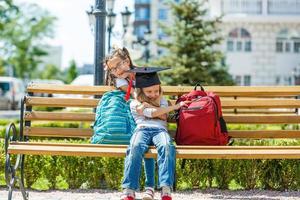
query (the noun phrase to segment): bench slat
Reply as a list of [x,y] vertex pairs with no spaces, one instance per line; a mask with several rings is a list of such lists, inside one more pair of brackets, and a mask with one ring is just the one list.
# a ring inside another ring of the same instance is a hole
[[222,112],[227,114],[256,114],[260,115],[277,114],[288,114],[288,115],[292,114],[296,114],[296,110],[294,109],[242,109],[238,108],[240,109],[223,109]]
[[[243,96],[247,97],[256,96],[275,96],[279,97],[286,96],[296,96],[300,95],[300,86],[274,86],[270,87],[264,86],[229,86],[231,87],[225,86],[208,86],[204,88],[208,91],[212,91],[216,93],[221,96]],[[27,87],[27,92],[37,93],[66,94],[75,94],[96,95],[100,95],[107,91],[111,90],[113,88],[109,86],[82,86],[66,85],[44,84],[32,84]],[[179,95],[190,92],[195,87],[187,86],[162,86],[165,95]]]
[[[274,124],[279,123],[277,124],[286,123],[299,123],[300,121],[300,116],[294,115],[239,115],[231,115],[227,114],[223,116],[227,123],[236,123],[259,124]],[[53,121],[94,121],[95,114],[93,113],[79,113],[55,112],[42,112],[34,111],[32,112],[27,112],[26,111],[24,119],[30,121],[30,120]]]
[[227,123],[233,123],[238,124],[236,123],[245,124],[294,124],[292,123],[296,124],[300,122],[300,116],[294,115],[281,115],[277,116],[273,115],[269,115],[265,116],[261,115],[224,115],[224,118]]
[[[295,149],[260,149],[248,147],[249,148],[241,149],[228,148],[226,149],[213,149],[209,148],[207,149],[203,148],[199,149],[190,149],[186,148],[176,149],[176,158],[199,159],[300,159],[300,150],[297,146]],[[91,146],[82,146],[84,147],[76,146],[77,147],[64,145],[65,146],[35,145],[17,145],[11,144],[8,149],[8,153],[13,154],[40,155],[52,155],[75,156],[81,156],[104,157],[124,157],[126,153],[126,148],[115,148]],[[157,153],[156,149],[151,148],[145,155],[145,157],[156,157]]]
[[[99,144],[79,143],[68,143],[64,142],[60,143],[44,142],[35,142],[29,141],[31,142],[26,141],[26,142],[17,141],[13,141],[9,144],[16,145],[24,145],[45,146],[59,146],[80,147],[92,147],[103,148],[101,147],[110,148],[126,148],[129,146],[127,145],[119,145],[103,144]],[[199,146],[193,145],[176,145],[176,149],[252,149],[250,150],[257,149],[296,149],[300,150],[300,146],[203,146],[197,145]],[[151,149],[155,149],[154,145],[149,147]]]
[[[93,129],[73,128],[66,128],[46,127],[25,127],[24,131],[24,135],[26,136],[30,136],[53,137],[70,137],[83,138],[87,138],[91,137],[93,133]],[[300,130],[230,130],[229,135],[234,138],[247,138],[252,139],[273,138],[300,138]]]
[[70,137],[87,138],[91,137],[93,133],[93,130],[91,129],[77,128],[65,128],[47,127],[25,127],[24,131],[24,135],[27,136],[33,136],[52,137]]
[[29,106],[38,106],[57,107],[88,107],[92,108],[96,107],[99,101],[99,99],[79,98],[56,98],[36,97],[27,97],[26,100],[26,105]]
[[94,113],[78,113],[56,112],[40,112],[34,111],[32,112],[25,112],[25,114],[24,119],[29,121],[32,120],[51,121],[85,121],[89,122],[94,121],[95,115]]
[[[223,100],[222,105],[223,109],[240,108],[300,108],[300,100],[294,99],[258,99],[252,100],[246,99],[248,100],[237,99],[239,100]],[[26,105],[31,106],[37,106],[60,107],[89,107],[93,108],[97,106],[99,99],[79,98],[56,98],[36,97],[26,97]],[[171,103],[173,104],[176,102],[172,101]]]

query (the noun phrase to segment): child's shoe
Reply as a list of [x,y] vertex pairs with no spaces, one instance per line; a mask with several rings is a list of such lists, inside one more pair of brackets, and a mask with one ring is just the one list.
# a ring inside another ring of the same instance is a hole
[[168,195],[162,195],[161,198],[161,200],[172,200],[172,197]]
[[133,190],[129,189],[125,189],[124,188],[123,193],[121,196],[121,200],[135,200],[135,192]]
[[150,187],[147,187],[146,186],[145,191],[143,194],[142,200],[154,200],[154,188]]
[[162,187],[161,200],[172,200],[171,193],[171,188],[167,186],[164,186]]

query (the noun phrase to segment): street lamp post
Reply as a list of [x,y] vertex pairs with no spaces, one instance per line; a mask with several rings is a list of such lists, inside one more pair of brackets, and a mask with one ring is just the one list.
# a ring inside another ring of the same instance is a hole
[[[107,16],[108,16],[108,52],[112,51],[111,50],[111,40],[112,30],[115,24],[116,15],[117,14],[113,12],[114,4],[114,0],[110,0],[110,2],[108,8],[109,12]],[[129,11],[127,5],[125,8],[125,11],[121,12],[122,17],[123,31],[122,38],[123,38],[127,31],[127,28],[129,24],[130,17],[132,13],[132,12]]]
[[135,44],[139,44],[143,46],[144,47],[143,58],[144,58],[146,63],[148,63],[148,62],[150,58],[150,54],[149,45],[151,40],[150,36],[151,38],[151,33],[152,33],[150,29],[147,29],[144,33],[144,35],[143,36],[138,38],[137,40],[132,43]]
[[105,35],[106,25],[105,21],[106,15],[106,1],[104,0],[95,0],[95,8],[91,7],[91,11],[87,11],[87,13],[89,17],[90,23],[93,27],[94,35],[94,66],[94,85],[103,85],[104,81],[104,75],[103,70],[104,72],[103,60],[105,56]]
[[107,27],[108,35],[108,52],[112,51],[111,50],[111,38],[112,30],[115,24],[116,15],[117,14],[113,12],[115,1],[116,0],[108,0],[107,2],[108,16],[107,14],[108,20],[108,29]]
[[[108,48],[110,52],[110,45],[112,30],[115,24],[115,19],[116,15],[113,11],[114,4],[115,0],[95,0],[95,6],[90,8],[92,9],[87,12],[89,18],[89,22],[91,26],[94,33],[94,41],[95,39],[94,48],[94,85],[103,85],[104,81],[104,67],[103,62],[105,55],[105,43],[106,21],[106,14],[108,17]],[[122,18],[124,33],[126,32],[126,29],[129,23],[129,17],[131,13],[126,6],[125,12],[122,12]],[[107,15],[106,8],[106,2],[107,4],[107,8],[109,12]]]
[[300,85],[300,64],[296,66],[293,70],[294,85]]
[[108,14],[108,52],[112,51],[111,50],[111,38],[112,30],[115,24],[115,20],[116,14],[111,10],[113,9],[111,9]]

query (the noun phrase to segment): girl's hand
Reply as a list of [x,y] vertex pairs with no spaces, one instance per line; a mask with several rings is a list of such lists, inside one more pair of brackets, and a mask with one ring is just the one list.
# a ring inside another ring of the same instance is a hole
[[143,112],[145,108],[144,104],[141,104],[136,107],[136,112],[137,110],[138,115],[143,115]]
[[145,107],[143,108],[154,108],[156,107],[146,102],[144,102],[141,104]]
[[188,105],[192,102],[190,101],[181,101],[180,103],[176,104],[176,108],[177,107],[176,109],[180,109],[178,108],[184,107],[188,107]]

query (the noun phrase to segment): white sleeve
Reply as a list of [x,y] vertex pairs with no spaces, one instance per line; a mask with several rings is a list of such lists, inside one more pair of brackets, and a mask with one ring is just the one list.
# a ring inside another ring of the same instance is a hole
[[117,78],[115,79],[116,83],[116,88],[119,88],[123,86],[128,86],[128,82],[126,79],[118,78]]
[[[143,111],[144,116],[149,117],[147,118],[152,118],[152,113],[156,111],[158,109],[154,108],[145,108]],[[166,99],[164,98],[162,98],[160,102],[160,107],[168,107],[168,103]]]
[[146,108],[143,110],[143,114],[145,117],[152,118],[153,118],[152,115],[152,113],[156,111],[156,108]]

